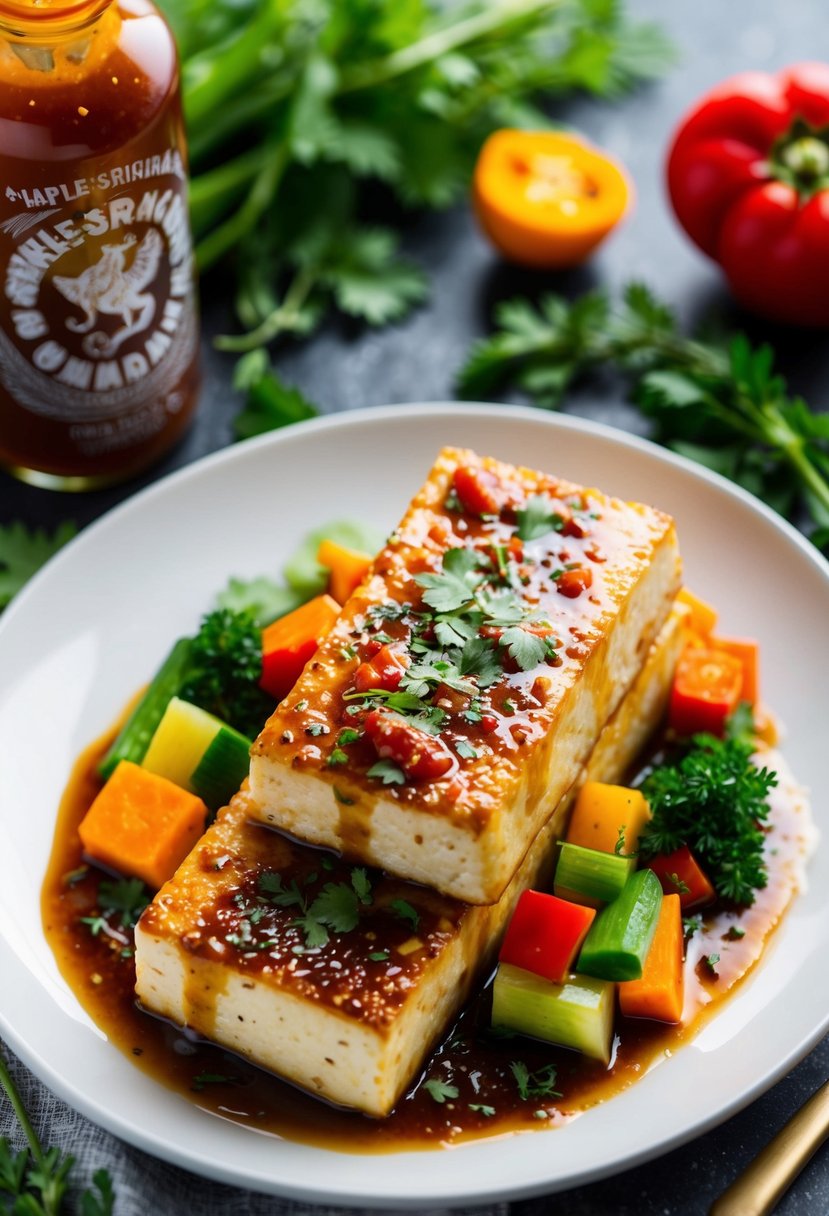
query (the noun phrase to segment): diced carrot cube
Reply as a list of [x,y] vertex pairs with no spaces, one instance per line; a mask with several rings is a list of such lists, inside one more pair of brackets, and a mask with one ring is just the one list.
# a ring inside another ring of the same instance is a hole
[[203,833],[207,811],[204,801],[169,780],[128,761],[122,761],[93,802],[79,827],[79,833],[85,853],[94,860],[123,873],[139,877],[156,890],[170,878]]
[[368,554],[341,545],[327,538],[320,545],[317,555],[318,563],[329,570],[329,593],[340,605],[344,604],[362,582],[373,563],[373,558]]
[[743,680],[739,700],[748,702],[752,705],[756,704],[759,694],[759,643],[753,639],[718,636],[711,636],[710,643],[712,647],[731,655],[740,661],[743,667]]
[[328,594],[316,597],[275,621],[264,630],[262,635],[263,665],[260,686],[278,700],[283,699],[290,691],[308,661],[312,658],[320,643],[330,631],[340,612],[340,605]]
[[687,588],[683,587],[678,596],[679,601],[689,607],[691,611],[689,624],[691,629],[703,637],[708,637],[716,626],[718,618],[718,614],[712,606],[697,596]]
[[678,895],[668,895],[663,899],[656,931],[640,978],[619,983],[619,1001],[621,1011],[625,1016],[647,1018],[674,1024],[681,1021],[683,1009],[683,934],[680,901]]
[[636,852],[641,832],[651,817],[649,805],[640,791],[620,786],[588,781],[580,791],[570,821],[566,838],[569,843],[603,852],[614,853],[619,846],[622,853]]

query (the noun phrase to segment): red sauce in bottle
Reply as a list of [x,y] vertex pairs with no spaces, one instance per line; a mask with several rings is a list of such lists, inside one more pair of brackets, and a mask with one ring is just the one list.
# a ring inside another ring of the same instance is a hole
[[175,46],[166,22],[148,0],[0,0],[0,463],[30,482],[78,490],[128,477],[160,456],[183,432],[195,405],[198,388],[198,339],[192,252],[186,194],[186,157]]

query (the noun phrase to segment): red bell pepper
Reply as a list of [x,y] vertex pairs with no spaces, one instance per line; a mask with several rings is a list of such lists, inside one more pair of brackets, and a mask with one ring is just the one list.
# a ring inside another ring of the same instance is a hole
[[554,983],[564,983],[596,914],[595,909],[575,904],[552,895],[529,890],[521,894],[509,924],[499,956],[500,961],[532,972]]
[[278,619],[265,629],[262,634],[263,662],[260,686],[279,701],[289,693],[309,659],[313,656],[322,640],[330,631],[340,612],[340,605],[328,595],[321,595],[309,601],[290,613]]
[[499,515],[506,502],[506,495],[499,479],[493,471],[464,466],[460,466],[455,469],[453,477],[453,486],[465,510],[471,515]]
[[383,644],[375,654],[360,665],[355,672],[354,685],[357,691],[365,692],[375,689],[393,692],[397,689],[408,664],[404,655]]
[[712,648],[690,646],[684,651],[678,662],[670,697],[668,723],[678,734],[688,736],[702,731],[722,737],[726,718],[732,714],[739,703],[743,686],[744,674],[743,664],[732,655]]
[[669,192],[677,217],[692,240],[721,266],[735,295],[746,307],[776,320],[802,325],[829,326],[829,117],[829,64],[800,63],[775,74],[748,72],[729,78],[704,96],[682,119],[669,154],[667,170]]
[[400,718],[390,713],[374,709],[367,715],[364,725],[365,734],[371,740],[380,759],[390,759],[401,768],[406,777],[413,781],[431,781],[446,775],[457,763],[441,739],[405,722]]
[[657,856],[646,863],[659,879],[665,894],[679,894],[682,911],[712,902],[715,897],[715,892],[712,884],[699,865],[687,846],[682,846],[671,854]]

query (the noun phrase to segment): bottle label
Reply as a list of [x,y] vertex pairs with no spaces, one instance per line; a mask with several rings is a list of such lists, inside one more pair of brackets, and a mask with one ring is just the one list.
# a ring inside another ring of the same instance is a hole
[[[175,388],[194,360],[197,338],[192,251],[186,195],[186,177],[178,149],[172,148],[129,164],[99,164],[90,175],[60,180],[57,164],[55,181],[6,181],[0,219],[0,384],[20,406],[46,419],[71,422],[80,440],[87,429],[88,447],[100,445],[96,424],[122,419],[119,429],[128,432],[127,415],[144,415],[143,429],[157,430],[178,407]],[[154,423],[145,410],[148,402],[154,403]]]

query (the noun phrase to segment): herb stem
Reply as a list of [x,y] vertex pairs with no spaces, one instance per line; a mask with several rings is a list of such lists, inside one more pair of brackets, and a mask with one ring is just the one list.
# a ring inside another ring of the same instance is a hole
[[208,230],[217,218],[221,216],[256,176],[262,165],[262,154],[260,149],[254,148],[205,172],[191,178],[189,196],[191,222],[194,233],[197,237]]
[[199,270],[203,271],[212,266],[240,242],[254,227],[272,201],[289,162],[290,152],[287,141],[281,140],[270,148],[269,153],[257,174],[245,202],[232,216],[202,239],[196,247],[196,260]]
[[16,1087],[14,1083],[2,1052],[0,1052],[0,1085],[6,1094],[25,1135],[33,1158],[38,1166],[42,1166],[44,1161],[44,1154],[38,1137],[32,1125]]
[[318,273],[316,267],[309,265],[300,268],[295,275],[279,307],[275,309],[254,329],[242,335],[220,335],[215,338],[214,345],[219,350],[241,353],[250,351],[270,342],[281,333],[295,330],[300,319],[303,306],[317,281]]
[[482,11],[429,34],[418,41],[380,58],[356,65],[342,72],[337,92],[343,94],[383,84],[416,70],[478,39],[497,34],[505,27],[558,7],[561,0],[500,0]]

